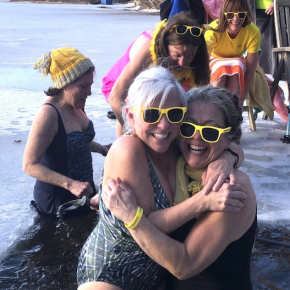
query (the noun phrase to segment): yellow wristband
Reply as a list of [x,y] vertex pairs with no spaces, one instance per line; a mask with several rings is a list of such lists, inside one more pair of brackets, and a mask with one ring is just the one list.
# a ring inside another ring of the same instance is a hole
[[137,226],[141,219],[143,214],[143,209],[139,207],[138,208],[136,214],[132,221],[128,224],[126,223],[124,223],[126,228],[130,229],[134,229]]

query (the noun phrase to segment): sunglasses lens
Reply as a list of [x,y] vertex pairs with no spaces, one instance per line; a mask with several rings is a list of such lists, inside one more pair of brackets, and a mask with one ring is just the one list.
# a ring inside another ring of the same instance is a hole
[[229,12],[226,14],[226,18],[229,19],[233,19],[234,17],[234,13]]
[[201,34],[201,30],[200,29],[196,27],[192,27],[191,30],[192,35],[197,36],[199,36]]
[[238,18],[243,19],[246,17],[246,13],[242,12],[239,12],[238,14]]
[[219,136],[219,131],[213,128],[203,128],[202,131],[203,138],[208,141],[211,142],[217,141],[217,140]]
[[179,108],[176,108],[169,110],[167,114],[169,121],[173,123],[177,123],[182,121],[183,117],[183,110]]
[[185,34],[187,30],[187,27],[182,25],[180,25],[176,27],[176,32],[180,34]]
[[192,125],[184,123],[184,124],[181,125],[180,130],[181,135],[185,137],[192,137],[194,135],[195,131],[195,127]]
[[146,123],[153,123],[157,122],[157,119],[158,121],[160,115],[160,111],[157,109],[146,109],[143,114],[143,118]]

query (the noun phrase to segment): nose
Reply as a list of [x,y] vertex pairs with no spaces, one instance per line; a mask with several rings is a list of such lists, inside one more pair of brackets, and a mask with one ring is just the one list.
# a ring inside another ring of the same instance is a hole
[[87,95],[88,96],[92,95],[91,86],[88,88]]
[[164,113],[158,123],[158,127],[162,129],[166,129],[169,125],[169,123],[165,114]]
[[178,62],[179,66],[183,66],[185,62],[184,56],[180,56],[178,60]]
[[200,132],[200,130],[196,130],[196,131],[193,137],[191,138],[197,140],[203,139],[202,138]]

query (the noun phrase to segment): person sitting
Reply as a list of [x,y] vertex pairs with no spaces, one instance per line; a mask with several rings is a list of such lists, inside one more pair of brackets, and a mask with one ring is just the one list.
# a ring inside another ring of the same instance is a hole
[[[226,88],[240,97],[240,106],[242,106],[247,95],[252,85],[258,61],[259,52],[261,37],[258,27],[253,23],[251,13],[248,5],[247,0],[225,0],[222,5],[219,18],[210,24],[205,33],[205,37],[210,53],[211,82],[213,86]],[[246,58],[242,57],[244,52],[247,52]]]
[[[159,226],[144,214],[140,214],[142,206],[137,196],[139,189],[133,189],[127,181],[117,180],[109,180],[102,193],[102,200],[118,221],[131,225],[133,220],[135,225],[128,229],[131,235],[145,253],[157,263],[165,268],[173,275],[168,281],[166,289],[211,289],[220,290],[224,289],[241,290],[252,290],[250,275],[250,263],[251,253],[254,243],[257,223],[255,194],[248,176],[242,171],[235,169],[236,182],[245,188],[247,197],[243,202],[243,207],[240,211],[228,212],[209,211],[198,214],[188,231],[182,230],[186,237],[184,242],[177,241],[166,235]],[[164,224],[176,223],[176,216],[172,215],[176,208],[197,195],[192,196],[187,191],[191,181],[198,182],[201,172],[225,150],[227,149],[231,141],[240,138],[241,130],[242,113],[238,103],[238,97],[223,89],[208,86],[189,90],[188,110],[180,129],[179,145],[182,155],[178,161],[178,169],[177,188],[180,194],[172,198],[179,204],[167,210],[168,214],[167,219],[163,219]]]
[[[91,197],[95,195],[96,191],[93,179],[93,172],[91,152],[97,152],[105,156],[110,146],[105,146],[93,141],[95,134],[93,123],[89,120],[84,111],[86,100],[91,94],[95,67],[91,60],[74,48],[68,47],[62,47],[48,52],[33,65],[44,75],[50,74],[54,86],[44,92],[48,96],[36,115],[30,131],[23,158],[23,171],[37,179],[34,188],[34,200],[32,204],[40,215],[54,219],[60,206],[66,202],[80,198],[84,196]],[[74,214],[89,210],[89,206],[75,211]]]
[[171,69],[177,79],[182,85],[185,90],[200,85],[208,84],[210,75],[209,68],[209,63],[206,44],[204,38],[202,25],[194,18],[192,18],[190,12],[182,12],[173,16],[167,21],[165,20],[160,22],[156,25],[156,29],[144,32],[129,46],[124,55],[120,58],[103,79],[102,91],[110,105],[117,119],[117,137],[121,136],[123,132],[122,126],[123,122],[121,111],[122,105],[126,98],[128,89],[133,80],[144,68],[149,67],[152,63],[156,65],[158,64]]
[[[186,108],[186,98],[182,87],[168,70],[160,66],[156,66],[141,72],[136,78],[130,87],[126,103],[123,107],[124,126],[129,131],[114,142],[105,160],[103,182],[99,192],[100,221],[87,240],[80,254],[77,277],[80,290],[93,289],[156,289],[162,285],[167,275],[167,271],[152,260],[143,252],[128,232],[128,226],[116,219],[105,206],[102,199],[102,188],[107,185],[109,179],[120,177],[134,190],[139,205],[144,209],[144,214],[159,228],[168,234],[200,213],[207,210],[230,211],[238,212],[243,206],[243,202],[237,200],[245,198],[244,188],[238,184],[222,183],[221,190],[206,195],[201,191],[180,205],[172,206],[175,194],[176,165],[177,159],[172,143],[177,138]],[[227,173],[233,171],[233,156],[226,150],[215,164],[220,164],[216,172]],[[169,217],[167,213],[172,207],[172,211]],[[167,220],[173,218],[172,222],[167,224]],[[239,149],[237,145],[232,144],[233,148]]]

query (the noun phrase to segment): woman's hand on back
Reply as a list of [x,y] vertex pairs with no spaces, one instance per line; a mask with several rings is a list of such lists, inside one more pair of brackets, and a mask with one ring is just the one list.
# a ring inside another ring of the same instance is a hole
[[120,220],[126,223],[130,223],[133,219],[136,213],[138,207],[136,201],[135,196],[129,187],[127,187],[125,183],[123,183],[119,177],[117,180],[110,179],[107,181],[107,185],[103,188],[102,197],[103,200],[108,209]]
[[240,211],[244,206],[243,200],[247,199],[247,195],[246,190],[242,185],[238,184],[231,185],[230,183],[226,182],[221,186],[221,187],[218,192],[212,192],[205,198],[209,199],[207,200],[208,204],[207,206],[209,211],[217,211],[236,212]]
[[[203,190],[204,194],[208,194],[211,190],[218,191],[224,182],[228,179],[230,184],[235,184],[235,174],[234,167],[238,168],[241,166],[244,160],[244,153],[241,147],[235,143],[231,141],[229,148],[230,150],[225,150],[220,154],[218,158],[209,164],[207,169],[203,175],[202,179],[204,186]],[[231,153],[231,150],[237,154],[238,158]]]
[[218,191],[226,180],[230,180],[229,181],[230,184],[234,184],[235,182],[234,170],[233,165],[229,164],[226,159],[218,159],[213,162],[209,164],[207,169],[203,174],[202,179],[204,186],[203,190],[204,194],[208,194],[211,191]]

